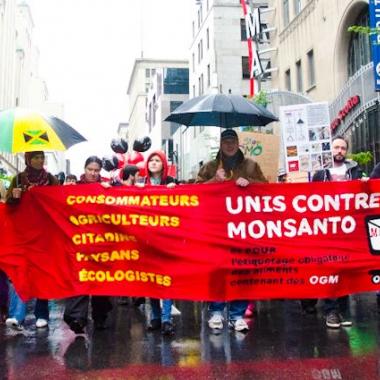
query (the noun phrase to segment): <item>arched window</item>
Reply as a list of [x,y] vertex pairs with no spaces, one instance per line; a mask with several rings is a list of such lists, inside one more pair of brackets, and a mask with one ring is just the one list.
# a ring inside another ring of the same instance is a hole
[[[371,61],[371,53],[369,36],[367,34],[359,33],[352,33],[352,35],[349,46],[348,55],[348,75],[349,77],[359,70],[361,66],[365,65]],[[354,25],[368,27],[369,25],[369,20],[368,9],[365,9],[359,16],[354,23]]]

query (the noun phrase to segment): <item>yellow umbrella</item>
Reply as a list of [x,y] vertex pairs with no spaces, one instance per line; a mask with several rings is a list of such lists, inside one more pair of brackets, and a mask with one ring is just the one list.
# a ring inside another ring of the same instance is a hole
[[87,140],[69,125],[59,118],[46,116],[34,111],[20,108],[8,110],[0,112],[0,151],[13,153],[33,151],[61,151],[66,150],[73,145]]

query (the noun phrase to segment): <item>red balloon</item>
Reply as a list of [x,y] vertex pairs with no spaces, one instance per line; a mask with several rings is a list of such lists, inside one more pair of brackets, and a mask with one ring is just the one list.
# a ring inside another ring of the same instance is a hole
[[120,169],[124,167],[126,162],[126,157],[125,157],[126,155],[121,153],[117,153],[116,155],[118,159],[118,169]]
[[136,165],[139,169],[139,175],[142,176],[146,176],[145,164],[144,161],[140,161],[142,162],[138,162]]
[[141,162],[144,162],[144,156],[139,152],[137,152],[133,151],[129,156],[128,160],[128,164],[135,165],[136,165]]

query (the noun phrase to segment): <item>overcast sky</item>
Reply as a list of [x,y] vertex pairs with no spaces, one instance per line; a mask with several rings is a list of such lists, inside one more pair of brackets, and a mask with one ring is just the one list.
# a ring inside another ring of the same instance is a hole
[[35,26],[33,39],[40,50],[39,75],[47,81],[50,101],[63,102],[65,109],[65,120],[85,136],[90,141],[70,148],[66,156],[72,160],[72,172],[80,174],[86,157],[95,154],[101,156],[112,153],[108,143],[115,136],[119,122],[128,122],[128,101],[126,93],[129,78],[135,58],[140,58],[142,49],[146,58],[171,58],[188,59],[188,51],[190,43],[192,17],[195,0],[26,0],[30,6]]

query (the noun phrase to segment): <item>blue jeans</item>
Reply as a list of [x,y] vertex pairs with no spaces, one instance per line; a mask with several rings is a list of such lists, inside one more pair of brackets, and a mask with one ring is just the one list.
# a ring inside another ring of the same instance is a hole
[[160,301],[159,299],[155,299],[151,298],[150,300],[152,312],[151,317],[152,321],[154,319],[161,319],[161,323],[167,322],[171,322],[171,310],[173,303],[172,299],[167,299],[163,300],[162,309],[161,311]]
[[[233,301],[229,302],[229,314],[228,319],[234,321],[238,319],[243,318],[245,311],[248,305],[248,301],[242,300],[235,300],[237,301]],[[218,314],[222,315],[225,307],[227,303],[225,302],[211,302],[208,308],[211,315],[215,315]]]
[[[15,318],[19,323],[23,323],[25,319],[26,315],[26,303],[21,300],[17,293],[12,284],[10,284],[9,295],[10,300],[9,311],[9,318]],[[36,319],[42,318],[47,320],[49,319],[48,300],[36,299],[34,312]]]

